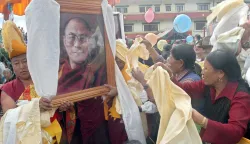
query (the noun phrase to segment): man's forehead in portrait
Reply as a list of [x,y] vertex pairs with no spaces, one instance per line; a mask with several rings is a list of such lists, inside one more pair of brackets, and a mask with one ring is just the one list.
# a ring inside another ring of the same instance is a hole
[[70,19],[66,24],[65,31],[65,35],[73,34],[74,35],[89,35],[91,30],[90,27],[86,21],[80,18],[72,18],[74,19]]

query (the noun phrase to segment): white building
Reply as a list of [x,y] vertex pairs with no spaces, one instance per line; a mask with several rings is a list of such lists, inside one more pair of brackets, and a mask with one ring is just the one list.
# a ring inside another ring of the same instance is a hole
[[[193,35],[197,34],[204,35],[204,27],[206,23],[206,18],[210,13],[210,8],[214,6],[224,0],[121,0],[121,2],[115,6],[115,10],[120,12],[124,14],[124,21],[125,25],[124,27],[125,33],[128,38],[133,38],[137,35],[143,35],[149,32],[157,32],[161,31],[170,30],[173,28],[173,21],[176,16],[180,14],[186,14],[191,18],[193,23],[189,33]],[[149,8],[153,8],[155,15],[155,20],[151,23],[147,23],[144,19],[144,14]],[[250,2],[250,0],[245,1]]]

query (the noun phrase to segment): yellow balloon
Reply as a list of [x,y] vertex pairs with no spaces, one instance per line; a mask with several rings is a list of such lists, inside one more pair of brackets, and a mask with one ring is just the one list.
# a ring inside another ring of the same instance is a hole
[[166,40],[160,40],[159,42],[158,40],[157,47],[160,51],[164,51],[163,50],[164,45],[168,44]]

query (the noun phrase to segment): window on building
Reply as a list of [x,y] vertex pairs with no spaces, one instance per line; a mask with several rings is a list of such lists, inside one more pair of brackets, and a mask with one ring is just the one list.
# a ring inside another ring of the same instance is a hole
[[250,0],[245,0],[243,1],[247,4],[250,4]]
[[195,22],[195,30],[203,30],[206,24],[206,22],[204,21],[200,22]]
[[148,24],[143,24],[144,31],[158,31],[158,29],[159,23],[152,23]]
[[127,13],[128,12],[127,9],[129,8],[125,7],[116,7],[116,11],[122,13]]
[[184,11],[184,4],[176,4],[176,10],[177,12],[181,12]]
[[156,12],[160,12],[160,5],[155,5],[154,8],[155,13]]
[[166,11],[171,11],[171,5],[169,4],[170,5],[166,5]]
[[133,32],[133,24],[124,24],[124,31],[127,32]]
[[139,11],[142,13],[146,12],[149,8],[152,8],[152,6],[139,6]]
[[210,4],[208,3],[204,3],[206,4],[197,4],[197,9],[201,11],[208,10],[210,9]]

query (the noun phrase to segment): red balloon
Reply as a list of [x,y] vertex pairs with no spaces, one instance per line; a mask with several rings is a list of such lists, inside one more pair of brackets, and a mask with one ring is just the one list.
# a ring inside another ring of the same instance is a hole
[[147,12],[145,13],[144,17],[147,23],[151,23],[154,19],[154,13],[152,8],[149,8]]

